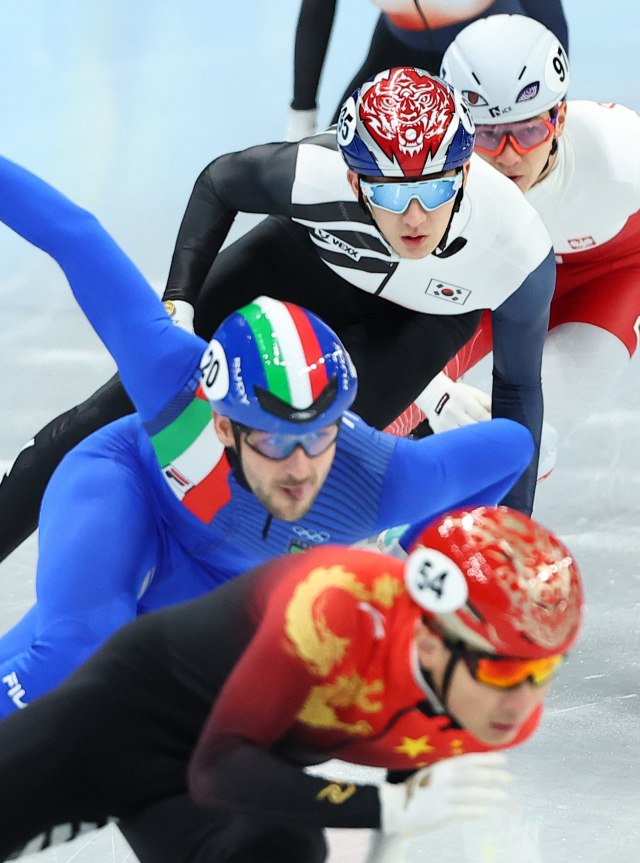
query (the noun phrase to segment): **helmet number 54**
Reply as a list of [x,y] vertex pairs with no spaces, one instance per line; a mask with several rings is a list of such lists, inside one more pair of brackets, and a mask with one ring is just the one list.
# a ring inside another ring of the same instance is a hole
[[421,566],[419,572],[421,577],[417,580],[417,586],[419,590],[430,590],[434,592],[438,598],[442,597],[444,590],[444,582],[448,574],[446,569],[439,572],[433,569],[432,562],[427,560]]

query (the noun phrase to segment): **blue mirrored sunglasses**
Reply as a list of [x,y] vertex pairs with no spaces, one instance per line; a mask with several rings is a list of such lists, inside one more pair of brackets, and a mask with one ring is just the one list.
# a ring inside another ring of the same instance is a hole
[[405,181],[394,183],[373,183],[360,179],[360,186],[364,195],[371,204],[384,210],[397,214],[404,213],[413,199],[417,200],[425,211],[433,211],[452,200],[462,185],[463,175],[460,170],[456,175],[442,178],[409,182]]
[[271,460],[284,460],[290,456],[298,446],[301,446],[306,455],[310,458],[316,457],[328,450],[330,446],[334,444],[338,435],[339,423],[335,423],[319,430],[300,434],[274,433],[254,429],[235,423],[236,427],[245,433],[245,442],[248,446],[261,455]]

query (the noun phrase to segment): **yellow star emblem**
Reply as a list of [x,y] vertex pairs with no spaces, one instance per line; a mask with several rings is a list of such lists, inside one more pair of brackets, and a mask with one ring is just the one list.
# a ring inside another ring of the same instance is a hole
[[451,739],[450,744],[451,756],[458,756],[464,754],[463,741],[459,739]]
[[427,735],[415,739],[404,737],[401,745],[395,747],[395,751],[405,753],[411,758],[415,758],[422,753],[429,753],[434,751],[434,747],[428,744],[429,736]]

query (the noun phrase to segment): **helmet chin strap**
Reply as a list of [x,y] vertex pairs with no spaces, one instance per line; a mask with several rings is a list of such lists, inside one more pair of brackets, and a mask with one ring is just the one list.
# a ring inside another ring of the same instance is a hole
[[451,716],[448,703],[448,697],[451,683],[454,671],[457,664],[461,658],[465,648],[464,642],[458,641],[453,641],[445,636],[444,643],[450,654],[444,672],[441,687],[436,685],[431,672],[423,668],[421,670],[423,675],[436,694],[447,714]]
[[[232,422],[232,429],[235,443],[235,447],[226,447],[227,458],[239,485],[253,495],[254,493],[248,482],[242,465],[241,448],[241,430],[236,423]],[[269,531],[274,515],[268,511],[261,538],[265,541],[268,537]]]
[[[538,175],[534,185],[541,180],[548,168],[551,160],[558,150],[558,140],[554,131],[553,143],[544,166]],[[558,114],[558,105],[551,112],[551,119],[557,118]]]
[[230,465],[240,486],[251,493],[253,493],[246,478],[242,464],[241,451],[241,430],[234,421],[231,425],[234,438],[235,447],[226,447],[226,454]]
[[436,258],[447,258],[455,254],[463,248],[467,242],[466,238],[460,236],[454,239],[451,244],[447,247],[447,241],[454,217],[460,208],[464,193],[464,188],[462,185],[457,193],[456,197],[447,227],[440,242],[437,247],[432,253]]
[[448,703],[448,696],[453,673],[457,664],[461,657],[464,647],[460,642],[450,646],[450,655],[444,672],[440,697],[445,710],[449,711]]
[[536,183],[539,182],[547,170],[549,166],[551,159],[556,153],[558,149],[558,139],[554,136],[551,148],[547,159],[544,166],[540,172],[536,180]]

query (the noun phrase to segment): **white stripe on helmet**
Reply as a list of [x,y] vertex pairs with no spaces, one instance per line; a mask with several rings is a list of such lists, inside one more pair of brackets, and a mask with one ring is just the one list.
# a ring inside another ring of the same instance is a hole
[[263,311],[271,323],[278,340],[283,355],[280,359],[280,363],[284,365],[292,398],[292,404],[295,408],[302,409],[308,408],[313,403],[311,382],[302,344],[297,328],[291,315],[284,303],[262,295],[254,301]]

